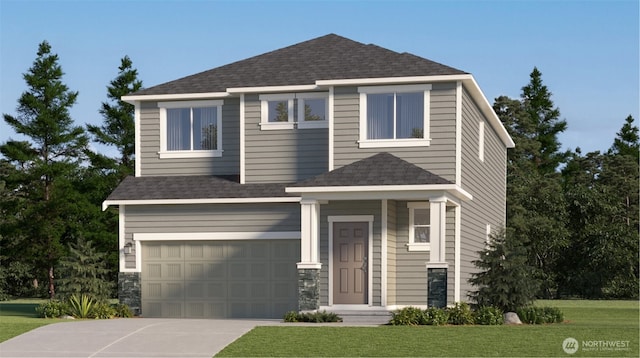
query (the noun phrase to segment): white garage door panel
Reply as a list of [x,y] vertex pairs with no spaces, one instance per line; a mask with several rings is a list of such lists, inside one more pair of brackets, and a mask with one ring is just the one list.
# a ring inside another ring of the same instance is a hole
[[143,242],[142,287],[142,315],[146,317],[225,318],[281,318],[285,312],[297,309],[297,275],[296,264],[299,260],[300,247],[298,240],[253,240],[247,241]]

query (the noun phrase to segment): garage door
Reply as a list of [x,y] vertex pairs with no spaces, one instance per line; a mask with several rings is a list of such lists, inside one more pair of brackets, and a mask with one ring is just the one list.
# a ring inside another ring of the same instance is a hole
[[149,317],[206,318],[282,318],[285,312],[297,309],[297,273],[296,264],[300,257],[300,247],[299,240],[242,240],[238,241],[204,241],[182,242],[154,241],[142,242],[142,316]]

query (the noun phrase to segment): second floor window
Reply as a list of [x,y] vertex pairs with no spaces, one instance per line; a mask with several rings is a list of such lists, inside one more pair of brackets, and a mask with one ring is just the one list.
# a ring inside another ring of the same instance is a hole
[[161,146],[160,157],[167,157],[220,156],[222,152],[221,147],[221,131],[222,101],[203,101],[181,102],[159,102],[161,110],[161,132]]
[[360,147],[388,147],[429,145],[429,117],[430,85],[408,85],[404,86],[371,86],[359,88],[361,109],[360,132]]
[[293,129],[297,125],[298,129],[313,128],[327,128],[328,102],[326,93],[291,93],[287,94],[272,94],[260,95],[261,105],[261,130]]

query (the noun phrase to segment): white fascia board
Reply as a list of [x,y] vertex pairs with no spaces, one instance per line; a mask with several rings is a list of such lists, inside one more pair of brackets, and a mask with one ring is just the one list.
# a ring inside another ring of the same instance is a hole
[[134,101],[159,101],[184,100],[205,99],[209,99],[222,98],[231,96],[231,94],[227,92],[209,92],[205,93],[198,93],[176,94],[148,95],[135,95],[125,96],[121,97],[121,100],[133,104]]
[[316,85],[321,86],[342,86],[365,85],[379,85],[402,84],[418,83],[439,82],[445,82],[449,81],[454,82],[460,80],[465,80],[473,77],[469,74],[462,74],[460,75],[449,75],[427,76],[394,77],[370,78],[350,79],[320,80],[316,81]]
[[136,241],[201,241],[224,240],[262,240],[285,239],[300,239],[301,235],[300,231],[280,231],[276,232],[199,232],[191,233],[187,232],[173,233],[133,233],[133,240]]
[[493,109],[492,105],[490,104],[482,91],[473,77],[469,76],[470,77],[462,80],[463,83],[468,90],[471,96],[480,108],[482,112],[487,118],[492,127],[495,129],[499,137],[507,148],[512,148],[516,145],[499,118]]
[[277,86],[244,87],[227,88],[227,94],[253,93],[265,93],[288,92],[292,92],[309,91],[318,90],[320,87],[314,84],[309,85],[299,85]]
[[167,199],[145,200],[105,200],[102,205],[103,211],[108,207],[114,205],[174,205],[197,204],[241,204],[264,203],[298,203],[302,199],[299,197],[267,197],[263,198],[223,198],[201,199]]
[[457,200],[466,201],[473,200],[473,196],[456,184],[430,184],[426,185],[392,185],[370,186],[337,186],[315,187],[291,187],[285,188],[285,192],[290,193],[302,194],[320,200],[336,200],[340,199],[347,200],[369,199],[374,200],[390,199],[401,200],[413,200],[423,198],[429,196],[434,197],[441,196],[445,196],[457,204]]

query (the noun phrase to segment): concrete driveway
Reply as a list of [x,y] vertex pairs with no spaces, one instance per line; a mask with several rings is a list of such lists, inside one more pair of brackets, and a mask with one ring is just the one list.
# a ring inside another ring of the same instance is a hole
[[212,357],[229,344],[253,328],[259,325],[278,325],[282,321],[274,320],[210,320],[134,318],[130,319],[96,320],[50,324],[13,338],[0,344],[0,357],[208,357]]

